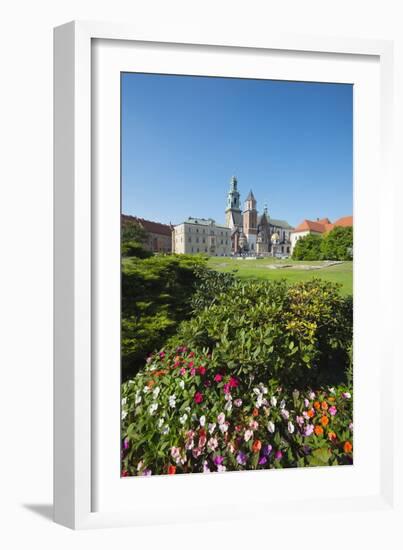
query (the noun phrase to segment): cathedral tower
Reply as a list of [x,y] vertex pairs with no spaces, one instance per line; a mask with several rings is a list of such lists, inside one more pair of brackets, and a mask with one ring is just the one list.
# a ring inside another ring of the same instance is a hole
[[250,251],[255,253],[256,249],[257,225],[257,217],[256,200],[251,189],[248,195],[245,202],[244,206],[243,217],[243,230],[247,239]]
[[226,214],[226,226],[232,228],[242,226],[242,222],[240,206],[240,194],[237,187],[237,179],[234,175],[231,180],[230,189],[227,196],[227,204],[225,212]]

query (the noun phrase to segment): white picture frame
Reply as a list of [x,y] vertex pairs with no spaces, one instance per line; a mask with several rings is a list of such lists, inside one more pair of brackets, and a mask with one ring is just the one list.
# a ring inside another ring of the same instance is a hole
[[[297,509],[311,486],[310,502],[337,511],[358,507],[362,511],[393,511],[397,490],[394,448],[393,399],[388,392],[397,364],[393,345],[381,352],[379,342],[388,336],[387,319],[398,304],[391,299],[398,280],[394,270],[378,268],[368,277],[368,266],[393,256],[395,240],[388,235],[388,224],[395,215],[392,133],[393,109],[393,43],[385,41],[278,35],[229,42],[207,35],[202,42],[186,35],[149,36],[130,26],[105,23],[72,22],[55,29],[54,49],[55,123],[55,246],[54,497],[55,521],[75,529],[111,526],[177,522],[178,510],[183,521],[216,519],[218,507],[208,501],[208,494],[217,491],[226,495],[226,505],[220,519],[264,518],[268,512],[275,513],[274,500],[281,487],[288,487],[283,496],[290,509]],[[118,330],[120,256],[117,248],[120,210],[113,210],[120,200],[120,188],[110,183],[116,180],[120,145],[117,135],[117,88],[108,76],[122,70],[145,72],[176,72],[211,75],[248,76],[264,69],[265,56],[269,56],[279,78],[301,80],[308,74],[317,81],[352,82],[358,90],[354,100],[354,109],[358,113],[354,130],[355,150],[355,243],[364,243],[370,227],[375,228],[371,255],[364,246],[355,251],[355,272],[354,295],[359,315],[355,321],[355,355],[359,364],[370,363],[367,376],[360,367],[355,373],[358,394],[354,412],[362,417],[370,398],[375,402],[371,428],[377,432],[371,443],[377,451],[369,455],[370,429],[362,423],[355,438],[354,466],[333,469],[319,468],[277,472],[269,479],[271,472],[244,472],[204,477],[200,475],[125,479],[124,491],[115,463],[119,463],[119,444],[116,455],[108,441],[116,441],[119,374],[116,340]],[[270,483],[270,494],[259,498],[260,513],[247,514],[243,503],[234,502],[233,481],[247,502],[248,489]],[[181,506],[190,488],[201,492],[199,504]],[[231,66],[232,55],[254,60],[249,73],[237,57],[237,68]],[[373,306],[366,300],[370,294],[375,302],[379,325],[368,322]],[[99,367],[102,357],[109,357],[115,366],[109,373]],[[107,330],[113,347],[100,349],[100,337]],[[333,498],[324,497],[323,484],[333,488]],[[99,164],[99,150],[106,152],[107,164]],[[105,325],[106,311],[113,325]],[[108,302],[103,298],[108,287]],[[167,503],[173,492],[176,498]]]

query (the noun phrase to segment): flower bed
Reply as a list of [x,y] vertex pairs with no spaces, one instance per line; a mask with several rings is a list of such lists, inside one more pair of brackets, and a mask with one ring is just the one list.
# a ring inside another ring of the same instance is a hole
[[252,373],[240,379],[224,368],[218,368],[209,352],[196,353],[183,347],[171,351],[165,350],[150,356],[144,369],[122,386],[122,476],[203,472],[219,472],[240,470],[351,464],[353,459],[352,389],[344,386],[291,391],[270,380],[258,380]]

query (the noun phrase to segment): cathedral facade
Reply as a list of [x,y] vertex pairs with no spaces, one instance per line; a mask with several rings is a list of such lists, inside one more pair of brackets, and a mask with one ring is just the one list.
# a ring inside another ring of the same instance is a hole
[[288,256],[291,252],[291,233],[294,229],[286,221],[271,218],[269,214],[267,206],[265,206],[263,212],[259,215],[257,208],[257,202],[251,189],[245,201],[242,210],[240,196],[237,179],[234,175],[231,180],[230,187],[227,197],[227,204],[225,212],[226,218],[226,226],[231,229],[231,242],[232,254],[238,255],[261,256]]

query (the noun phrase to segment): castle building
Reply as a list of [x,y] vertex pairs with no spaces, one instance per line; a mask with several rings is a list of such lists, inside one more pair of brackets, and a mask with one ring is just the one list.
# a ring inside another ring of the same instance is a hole
[[225,212],[226,216],[226,225],[231,231],[231,246],[232,254],[247,254],[253,256],[282,255],[286,256],[291,253],[291,243],[290,238],[293,227],[283,220],[275,219],[270,217],[267,206],[265,206],[261,215],[258,214],[257,206],[257,202],[251,189],[244,203],[243,211],[241,211],[240,192],[239,194],[237,178],[234,175],[231,180],[230,187],[227,197],[227,204]]
[[173,227],[172,230],[172,252],[179,254],[193,254],[202,253],[211,256],[231,256],[231,231],[228,227],[217,224],[212,219],[196,218],[189,217],[186,221]]

